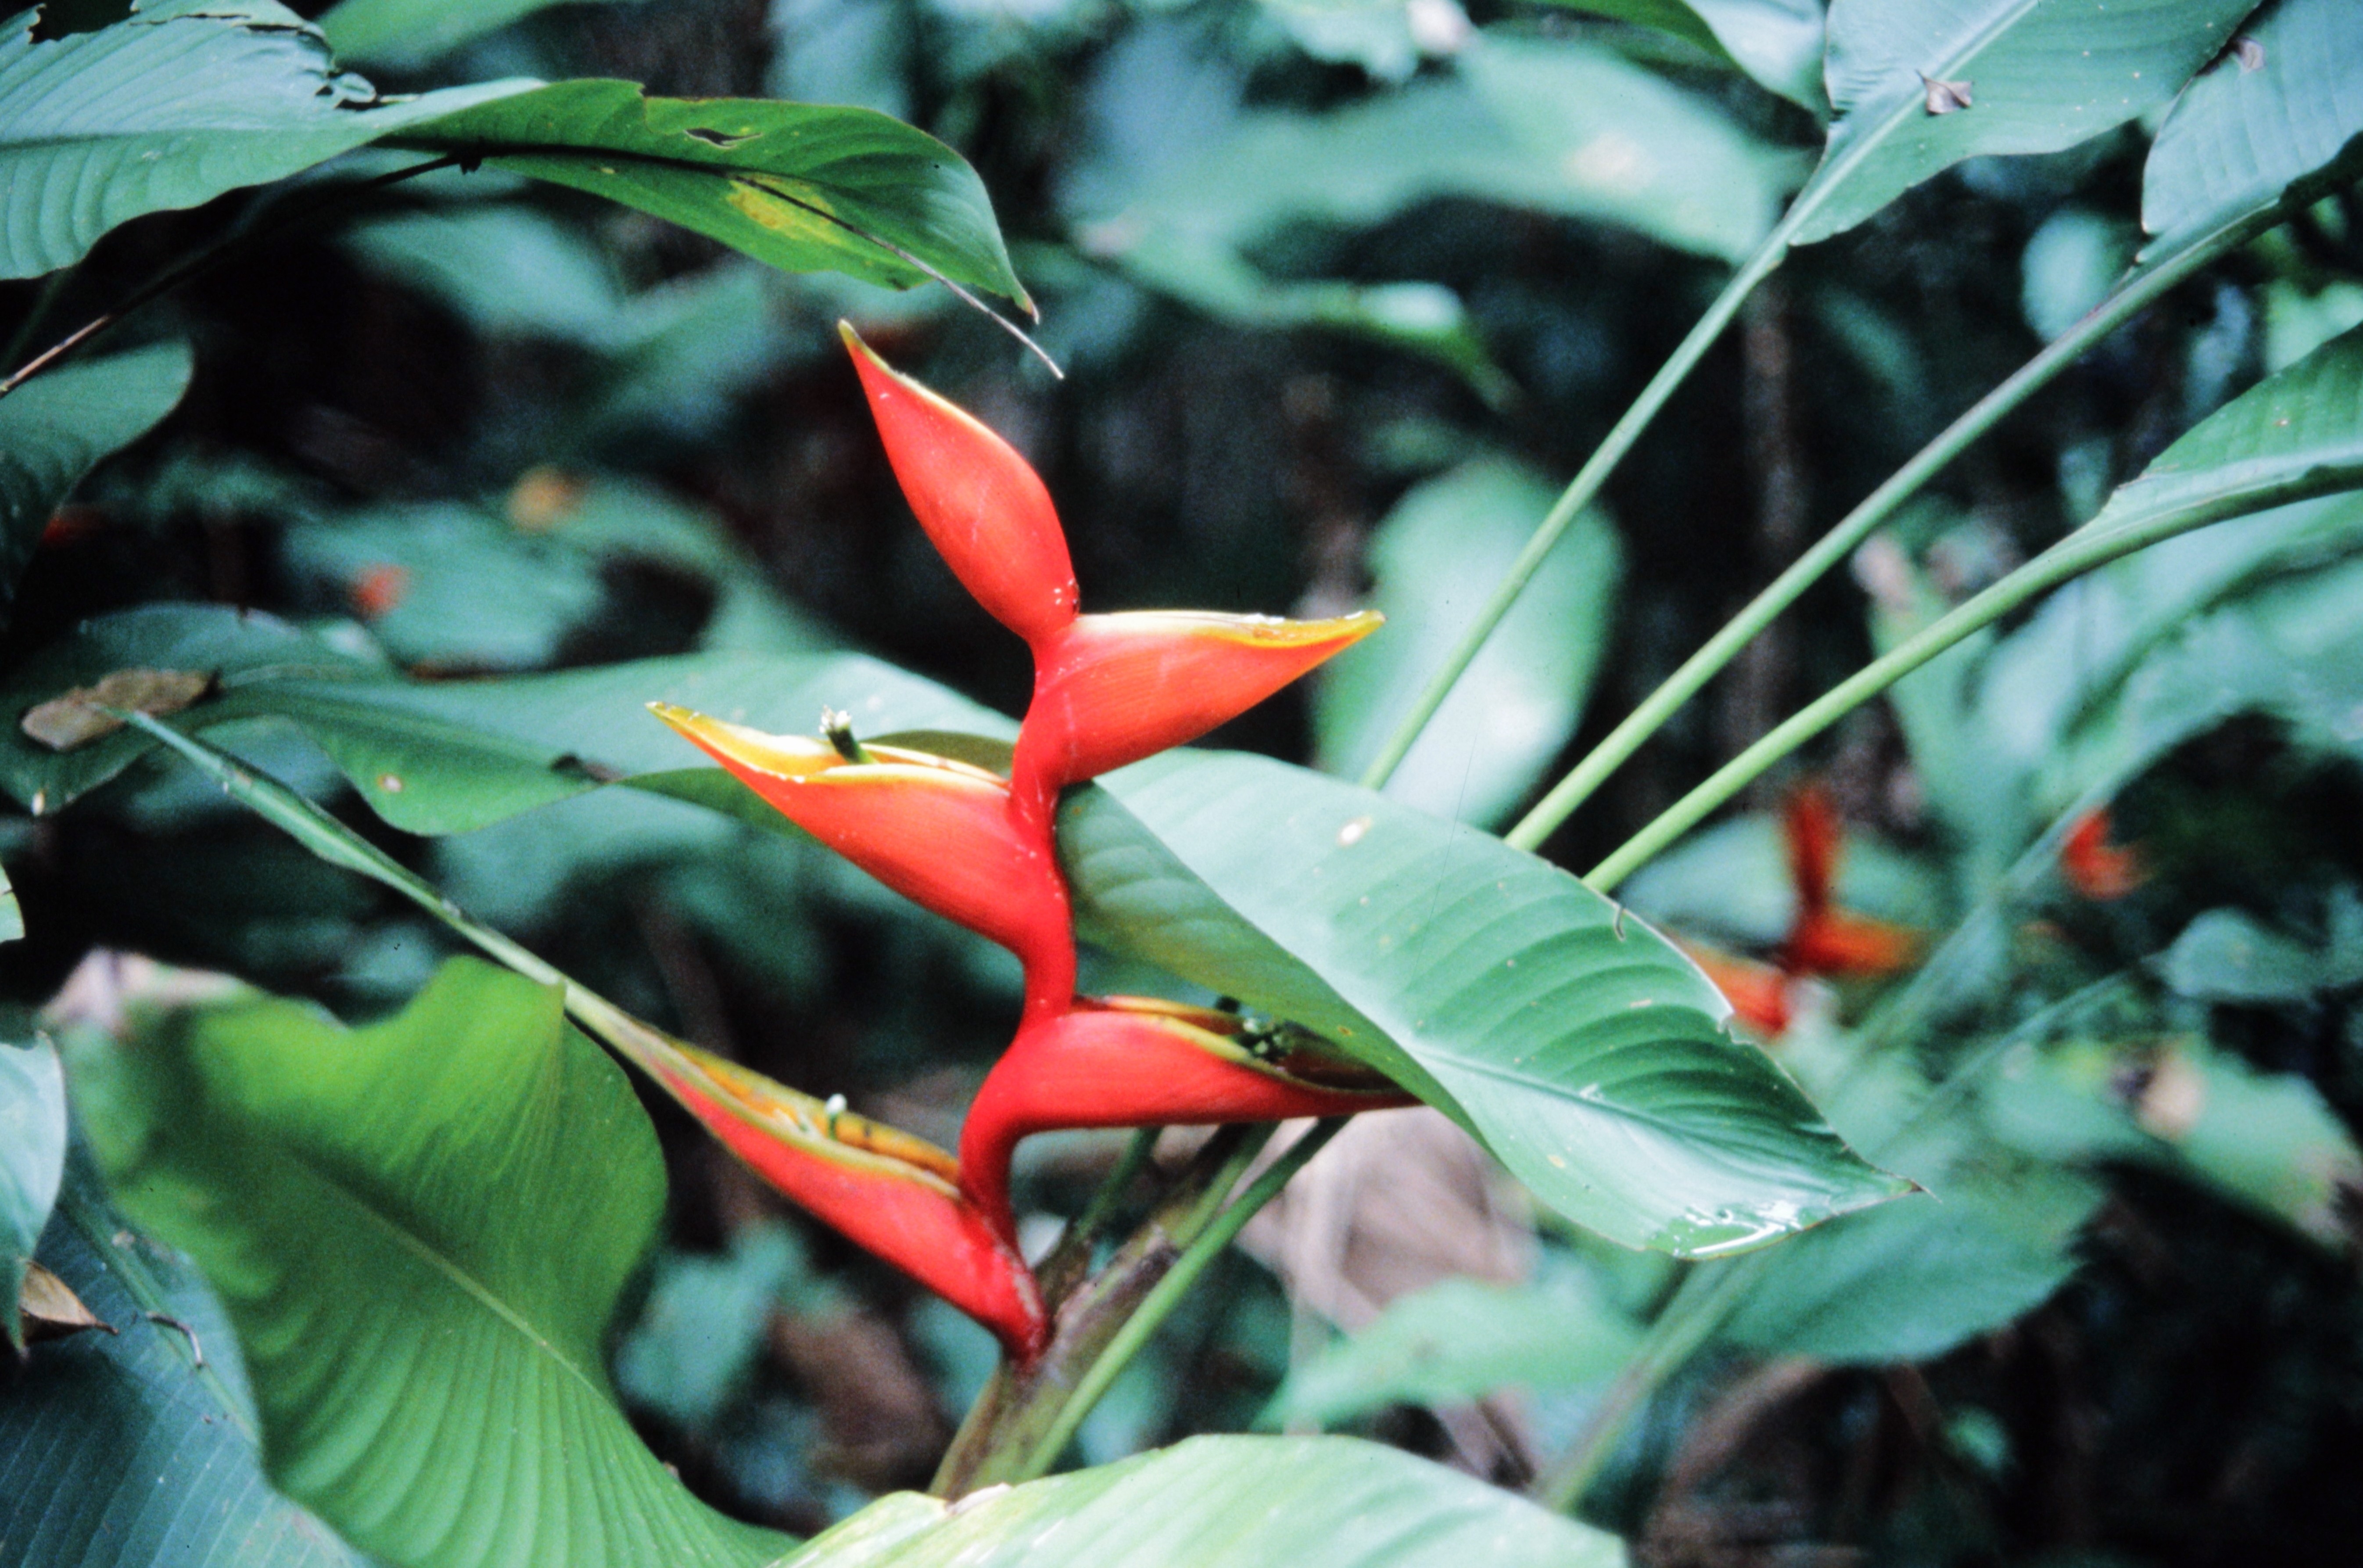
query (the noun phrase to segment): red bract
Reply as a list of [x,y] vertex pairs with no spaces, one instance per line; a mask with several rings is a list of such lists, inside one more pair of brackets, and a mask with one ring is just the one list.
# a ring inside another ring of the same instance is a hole
[[2061,843],[2058,859],[2063,876],[2077,894],[2098,902],[2124,898],[2141,885],[2147,874],[2138,853],[2133,849],[2111,844],[2112,818],[2106,808],[2095,808],[2078,817]]
[[1750,1032],[1767,1040],[1777,1040],[1789,1029],[1793,1010],[1790,995],[1791,976],[1776,966],[1744,958],[1691,940],[1675,939],[1676,945],[1696,964],[1730,1004],[1736,1018]]
[[650,704],[651,711],[717,761],[791,820],[895,891],[1016,952],[1032,978],[1038,973],[1049,1003],[1061,1006],[1072,993],[1072,951],[1066,892],[1047,839],[1021,831],[1009,808],[1009,785],[996,775],[958,762],[892,746],[863,747],[858,762],[825,740],[768,734],[665,704]]
[[676,1060],[652,1067],[668,1090],[729,1149],[767,1181],[855,1242],[900,1268],[992,1329],[1011,1355],[1022,1361],[1039,1351],[1048,1323],[1031,1272],[984,1213],[958,1192],[956,1164],[949,1154],[925,1140],[831,1106],[687,1046],[679,1046]]
[[1835,806],[1820,785],[1808,784],[1792,792],[1784,813],[1784,834],[1797,903],[1796,913],[1781,954],[1781,967],[1790,973],[1865,978],[1890,973],[1909,964],[1918,951],[1919,936],[1906,928],[1847,912],[1835,906],[1836,869],[1843,849],[1842,830]]
[[1061,528],[1045,486],[1031,467],[1006,442],[962,409],[888,366],[846,324],[840,324],[898,482],[925,531],[962,584],[990,614],[1034,645],[1063,628],[1077,614],[1079,594]]
[[1377,628],[1381,618],[1370,611],[1320,621],[1175,611],[1081,616],[1046,646],[1037,646],[1036,681],[1012,779],[1022,793],[1035,781],[1053,792],[1197,738],[1248,708]]
[[1147,998],[1080,998],[1071,1011],[1026,1025],[981,1087],[963,1123],[960,1165],[970,1199],[1009,1233],[1007,1173],[1016,1143],[1036,1133],[1060,1129],[1211,1125],[1346,1114],[1413,1103],[1382,1076],[1320,1048],[1309,1036],[1286,1028],[1259,1029],[1237,1015]]

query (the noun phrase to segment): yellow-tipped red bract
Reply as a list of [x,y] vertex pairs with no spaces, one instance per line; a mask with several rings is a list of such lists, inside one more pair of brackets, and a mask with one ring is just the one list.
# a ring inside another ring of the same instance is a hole
[[1214,1125],[1337,1115],[1412,1103],[1394,1084],[1298,1029],[1260,1023],[1235,1014],[1146,997],[1079,998],[1067,1012],[1026,1023],[982,1085],[963,1123],[960,1157],[964,1191],[1007,1234],[1012,1222],[1006,1183],[1012,1155],[1018,1141],[1037,1132],[1064,1129]]
[[1021,790],[1037,778],[1054,789],[1083,781],[1197,738],[1255,705],[1377,628],[1382,618],[1371,611],[1316,621],[1197,612],[1162,611],[1082,616],[1037,654],[1036,687],[1017,747],[1015,777]]
[[1064,628],[1076,616],[1079,595],[1064,535],[1045,486],[1031,466],[1004,440],[962,409],[888,366],[845,323],[839,329],[853,358],[895,476],[924,529],[960,582],[989,613],[1030,643],[1037,643]]
[[1053,984],[1071,993],[1071,948],[1065,888],[1046,841],[1019,830],[1009,811],[1009,785],[997,775],[959,762],[892,746],[862,747],[866,761],[851,761],[829,742],[809,738],[775,736],[666,704],[650,704],[651,711],[715,759],[787,817],[896,892],[1015,951],[1028,969],[1069,976]]
[[1031,1272],[984,1212],[960,1193],[952,1156],[925,1140],[833,1106],[676,1041],[665,1058],[646,1064],[677,1100],[759,1175],[849,1239],[930,1287],[993,1331],[1012,1356],[1023,1362],[1038,1351],[1048,1332],[1045,1313]]

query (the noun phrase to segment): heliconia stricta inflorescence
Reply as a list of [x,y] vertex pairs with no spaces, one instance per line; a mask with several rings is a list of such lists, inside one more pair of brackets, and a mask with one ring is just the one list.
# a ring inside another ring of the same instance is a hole
[[1190,1125],[1334,1115],[1408,1102],[1398,1089],[1292,1029],[1252,1024],[1235,1014],[1136,998],[1079,999],[1069,896],[1055,854],[1053,813],[1059,789],[1206,734],[1377,628],[1372,613],[1314,622],[1176,611],[1082,616],[1065,537],[1044,484],[1013,447],[974,417],[886,364],[848,328],[843,331],[893,468],[924,529],[971,595],[1031,648],[1037,678],[1008,777],[927,753],[860,742],[832,715],[820,740],[778,737],[658,703],[651,709],[798,825],[904,895],[1011,949],[1026,969],[1026,1004],[1015,1038],[971,1106],[956,1165],[930,1147],[838,1111],[823,1127],[804,1097],[773,1084],[751,1093],[726,1064],[704,1063],[692,1083],[667,1084],[742,1158],[818,1216],[989,1324],[1021,1362],[1040,1349],[1042,1303],[1015,1250],[1008,1166],[1021,1139],[1049,1129]]

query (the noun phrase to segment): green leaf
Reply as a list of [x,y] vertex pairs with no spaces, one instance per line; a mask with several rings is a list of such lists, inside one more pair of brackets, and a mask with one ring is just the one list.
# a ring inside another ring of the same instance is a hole
[[[677,656],[540,675],[467,682],[409,682],[264,617],[216,606],[159,606],[98,618],[28,662],[0,689],[0,715],[13,716],[118,668],[154,668],[215,673],[220,695],[172,717],[185,731],[270,716],[292,720],[322,749],[384,820],[408,832],[460,833],[595,787],[604,780],[685,769],[701,756],[645,711],[657,699],[771,729],[799,733],[814,726],[823,705],[850,712],[865,733],[926,727],[1008,732],[1009,721],[937,685],[863,655],[727,652]],[[12,726],[0,736],[0,788],[34,811],[53,811],[119,773],[155,742],[128,730],[59,754],[36,744]]]
[[340,0],[318,18],[317,24],[339,61],[414,68],[435,61],[462,42],[506,26],[563,0]]
[[276,181],[407,127],[523,90],[529,83],[505,82],[447,89],[415,98],[382,102],[364,81],[335,72],[318,29],[272,0],[161,0],[108,27],[41,42],[31,37],[34,12],[21,12],[0,30],[0,277],[28,277],[73,263],[107,230],[146,213],[194,206],[232,189]]
[[[1928,177],[1972,156],[2055,151],[2074,146],[2169,100],[2194,72],[2225,47],[2255,0],[1834,0],[1828,21],[1827,84],[1836,116],[1821,164],[1791,210],[1792,241],[1805,244],[1848,229]],[[1947,84],[1968,104],[1945,111]]]
[[2160,128],[2145,166],[2141,213],[2146,229],[2166,237],[2157,249],[2172,250],[2186,237],[2214,231],[2303,184],[2327,190],[2363,166],[2363,35],[2348,0],[2278,0],[2262,7],[2243,32],[2244,43],[2188,85]]
[[[65,1568],[364,1568],[361,1560],[316,1518],[273,1490],[263,1475],[250,1401],[239,1379],[238,1353],[215,1301],[184,1261],[129,1229],[77,1158],[39,1259],[116,1333],[93,1331],[36,1347],[0,1402],[0,1544],[11,1563]],[[184,1329],[152,1319],[161,1313]]]
[[1201,1437],[1118,1463],[978,1494],[955,1504],[904,1493],[883,1498],[807,1545],[782,1568],[1621,1568],[1625,1557],[1619,1541],[1474,1479],[1381,1445],[1337,1438]]
[[[1605,518],[1594,511],[1578,518],[1389,782],[1386,794],[1429,813],[1491,827],[1526,795],[1574,731],[1606,641],[1621,569],[1620,543]],[[1387,635],[1354,651],[1325,672],[1315,704],[1321,767],[1351,777],[1367,764],[1524,546],[1534,518],[1547,511],[1556,491],[1530,469],[1484,460],[1410,491],[1379,527],[1370,556],[1377,580],[1373,604],[1388,617]]]
[[906,125],[872,110],[756,100],[649,98],[631,82],[591,80],[561,83],[453,114],[405,134],[402,145],[483,159],[488,164],[585,191],[681,224],[788,272],[838,271],[871,283],[904,288],[933,279],[998,293],[1028,309],[1031,302],[1012,271],[987,194],[973,170],[949,147]]
[[56,1053],[47,1040],[37,1039],[26,1047],[0,1040],[0,1335],[20,1349],[18,1303],[25,1262],[35,1253],[58,1193],[65,1158],[67,1128],[63,1079]]
[[1685,39],[1724,58],[1768,90],[1818,112],[1827,107],[1821,83],[1825,15],[1819,0],[1550,0],[1568,8],[1656,29]]
[[560,993],[464,958],[453,960],[401,1015],[350,1031],[309,1006],[251,994],[156,1019],[128,1045],[83,1036],[69,1043],[75,1092],[109,1183],[127,1213],[193,1255],[220,1296],[249,1361],[272,1478],[365,1548],[412,1568],[560,1561],[575,1568],[764,1563],[786,1543],[713,1513],[657,1464],[616,1408],[603,1364],[603,1341],[619,1291],[652,1240],[665,1195],[655,1134],[618,1067],[563,1022]]
[[31,559],[49,519],[76,484],[99,461],[143,436],[175,407],[189,381],[193,363],[186,345],[172,344],[53,369],[34,378],[0,401],[0,625],[5,625],[22,571]]
[[1548,1206],[1614,1240],[1694,1257],[1740,1249],[1892,1195],[1905,1184],[1862,1163],[1764,1054],[1723,1032],[1729,1006],[1695,967],[1655,933],[1562,871],[1498,841],[1334,780],[1249,755],[1174,752],[1126,769],[1076,795],[1060,815],[1059,835],[1082,936],[1315,1029],[1464,1121]]
[[1632,1323],[1584,1291],[1555,1285],[1508,1285],[1454,1278],[1397,1299],[1373,1323],[1291,1373],[1263,1418],[1268,1425],[1332,1424],[1401,1403],[1435,1405],[1468,1402],[1505,1388],[1559,1390],[1605,1380],[1625,1365],[1639,1338]]
[[2056,1201],[2030,1204],[2023,1192],[2004,1202],[1948,1184],[1941,1199],[1919,1196],[1840,1218],[1769,1253],[1725,1332],[1732,1341],[1766,1353],[1805,1355],[1833,1362],[1864,1363],[1928,1360],[2014,1320],[2048,1299],[2077,1267],[2069,1245],[2100,1194],[2061,1179]]

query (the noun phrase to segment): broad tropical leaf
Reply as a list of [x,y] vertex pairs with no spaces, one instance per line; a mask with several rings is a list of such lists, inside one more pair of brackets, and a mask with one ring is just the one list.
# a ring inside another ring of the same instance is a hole
[[591,80],[561,83],[453,114],[406,133],[401,144],[483,160],[488,164],[585,191],[679,223],[788,272],[839,271],[872,283],[906,287],[936,278],[999,294],[1026,307],[1031,302],[1014,274],[982,183],[956,151],[924,133],[874,110],[758,100],[649,98],[631,82]]
[[1697,1256],[1736,1250],[1892,1195],[1905,1184],[1862,1163],[1762,1053],[1723,1032],[1729,1006],[1686,957],[1569,874],[1489,837],[1409,809],[1350,785],[1255,756],[1173,752],[1124,771],[1071,799],[1059,827],[1082,934],[1315,1029],[1469,1124],[1539,1198],[1577,1222],[1622,1242]]
[[2186,88],[2160,128],[2144,170],[2142,222],[2167,250],[2189,235],[2210,232],[2280,198],[2301,182],[2335,185],[2363,160],[2363,29],[2350,0],[2278,0],[2262,7],[2245,28],[2241,47],[2226,53]]
[[807,1545],[782,1568],[1621,1568],[1625,1554],[1616,1539],[1548,1513],[1522,1498],[1392,1449],[1347,1439],[1203,1437],[1117,1463],[977,1495],[954,1505],[905,1493],[886,1496]]
[[193,371],[188,349],[176,343],[61,367],[36,377],[0,402],[0,625],[4,625],[21,573],[34,553],[49,518],[96,462],[145,435],[176,406]]
[[35,1252],[57,1195],[66,1152],[67,1124],[63,1081],[55,1051],[45,1040],[22,1047],[0,1040],[0,1336],[13,1345],[19,1343],[18,1296],[26,1262]]
[[232,189],[276,181],[397,130],[531,85],[517,81],[453,88],[410,99],[381,100],[361,79],[335,72],[319,30],[272,0],[159,0],[114,25],[47,41],[32,38],[35,11],[19,12],[0,28],[0,277],[28,277],[72,264],[106,230],[146,213],[194,206]]
[[1927,178],[1971,156],[2053,151],[2074,146],[2170,99],[2191,75],[2226,47],[2255,0],[1835,0],[1828,19],[1827,84],[1836,117],[1823,161],[1791,211],[1792,239],[1803,244],[1845,231]]
[[364,1568],[362,1560],[316,1518],[276,1492],[265,1478],[237,1350],[215,1300],[186,1263],[132,1229],[106,1203],[95,1179],[77,1160],[39,1257],[114,1333],[90,1331],[36,1346],[0,1399],[0,1558],[29,1568]]
[[395,1018],[351,1031],[306,1005],[245,993],[211,1006],[152,1018],[126,1044],[84,1033],[68,1044],[75,1093],[109,1184],[131,1217],[192,1253],[221,1297],[250,1363],[272,1477],[366,1549],[411,1568],[485,1563],[752,1565],[775,1559],[786,1542],[714,1515],[655,1462],[616,1407],[602,1362],[616,1294],[652,1240],[664,1199],[663,1169],[652,1130],[618,1067],[564,1023],[560,993],[469,960],[455,960]]
[[[216,694],[172,716],[188,731],[261,717],[291,719],[315,740],[387,822],[410,832],[462,832],[626,776],[687,767],[698,755],[647,713],[646,703],[658,699],[790,733],[813,728],[824,705],[850,712],[862,734],[929,727],[1008,732],[1008,721],[937,685],[861,655],[693,654],[503,680],[413,683],[347,654],[272,618],[213,606],[157,606],[95,620],[25,663],[0,690],[0,712],[13,717],[122,669],[166,669],[211,675]],[[62,753],[46,749],[13,726],[0,736],[0,788],[34,811],[55,810],[120,773],[154,743],[137,732],[118,731]]]
[[1551,0],[1569,8],[1659,30],[1683,39],[1725,58],[1762,86],[1817,112],[1826,108],[1822,83],[1824,11],[1820,0]]
[[[1385,793],[1430,813],[1490,828],[1526,794],[1564,745],[1579,719],[1608,635],[1621,562],[1620,542],[1605,518],[1595,512],[1582,517],[1563,539],[1391,779]],[[1486,461],[1465,467],[1410,491],[1381,525],[1370,552],[1377,584],[1372,604],[1386,616],[1387,632],[1329,666],[1316,689],[1315,725],[1323,770],[1350,777],[1361,772],[1520,550],[1536,517],[1547,511],[1555,492],[1528,469]]]

